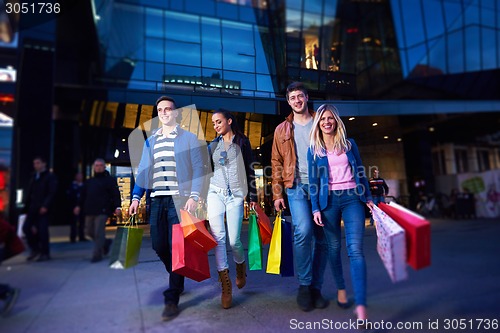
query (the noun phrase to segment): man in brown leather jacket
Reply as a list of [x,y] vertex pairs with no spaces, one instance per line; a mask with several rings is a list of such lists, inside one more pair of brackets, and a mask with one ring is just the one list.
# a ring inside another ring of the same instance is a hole
[[[313,258],[313,253],[319,253],[318,247],[326,246],[321,236],[323,231],[313,223],[311,206],[309,198],[309,188],[307,158],[307,150],[309,143],[309,135],[313,122],[314,112],[307,110],[308,92],[302,83],[296,81],[287,87],[287,100],[292,109],[292,113],[275,129],[271,160],[272,170],[272,185],[274,204],[276,210],[286,209],[283,190],[287,195],[291,213],[294,232],[294,256],[298,279],[300,285],[297,297],[298,307],[304,311],[309,311],[315,308],[325,308],[329,304],[322,296],[320,292],[323,274],[326,264],[326,257],[318,255]],[[313,245],[317,234],[320,239],[316,244],[316,249],[313,251]]]

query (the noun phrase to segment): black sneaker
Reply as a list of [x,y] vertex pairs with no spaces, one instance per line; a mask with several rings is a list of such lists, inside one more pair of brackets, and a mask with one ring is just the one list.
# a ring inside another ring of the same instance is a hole
[[311,296],[314,307],[314,308],[319,309],[323,309],[327,307],[328,307],[329,303],[326,299],[324,299],[322,295],[320,290],[315,288],[310,288]]
[[162,315],[162,320],[164,321],[168,321],[173,319],[174,318],[179,314],[179,310],[177,305],[173,303],[169,303],[165,305]]
[[36,259],[40,254],[39,252],[34,252],[36,251],[32,252],[31,253],[26,259],[28,261],[32,261]]
[[300,285],[298,292],[297,299],[297,303],[300,309],[303,311],[307,312],[312,310],[313,308],[313,303],[309,286],[305,285]]
[[16,288],[12,288],[7,292],[5,300],[5,304],[2,311],[2,316],[6,316],[11,310],[16,302],[20,293],[20,289]]
[[39,258],[35,260],[38,262],[48,261],[52,259],[51,258],[50,256],[46,254],[41,254],[43,255],[40,255],[40,257],[37,257]]
[[90,262],[92,263],[96,263],[102,261],[103,258],[101,257],[96,256],[92,257],[92,258]]

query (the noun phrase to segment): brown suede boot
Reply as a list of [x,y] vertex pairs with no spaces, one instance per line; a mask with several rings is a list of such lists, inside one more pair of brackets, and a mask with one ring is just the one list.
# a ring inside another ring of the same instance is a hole
[[236,264],[236,284],[239,289],[243,288],[246,284],[246,266],[245,262],[244,262],[240,264]]
[[219,276],[219,282],[221,282],[222,291],[221,298],[221,304],[224,309],[227,309],[231,307],[232,301],[232,286],[231,281],[229,277],[229,271],[227,268],[226,270],[220,271],[218,272]]

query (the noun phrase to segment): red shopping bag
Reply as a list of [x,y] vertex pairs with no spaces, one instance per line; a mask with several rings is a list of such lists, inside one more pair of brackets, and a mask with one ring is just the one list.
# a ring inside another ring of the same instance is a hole
[[430,265],[431,250],[430,235],[430,223],[425,218],[401,206],[391,202],[390,205],[383,203],[379,203],[378,207],[393,219],[405,230],[407,254],[407,262],[413,269],[417,270],[426,267]]
[[269,217],[266,215],[262,208],[259,205],[255,205],[255,210],[257,214],[257,218],[262,245],[270,244],[271,240],[272,232],[272,228]]
[[210,278],[210,271],[209,267],[208,254],[198,247],[187,241],[184,237],[182,227],[178,224],[174,224],[172,227],[172,271],[198,282]]
[[190,243],[207,253],[209,252],[209,250],[217,246],[217,243],[213,237],[207,229],[205,225],[206,221],[198,219],[187,211],[180,209],[181,218],[180,225],[181,225],[184,237]]
[[24,243],[22,241],[18,236],[15,228],[6,221],[0,218],[0,243],[5,243],[3,258],[0,256],[0,262],[1,262],[23,252],[25,249]]

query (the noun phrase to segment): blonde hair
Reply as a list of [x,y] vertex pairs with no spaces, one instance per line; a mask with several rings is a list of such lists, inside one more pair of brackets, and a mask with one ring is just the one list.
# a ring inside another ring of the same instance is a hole
[[326,111],[330,111],[332,114],[336,123],[334,135],[334,151],[339,155],[348,151],[351,149],[351,143],[347,139],[347,133],[344,124],[339,115],[339,113],[336,107],[330,104],[322,104],[317,110],[314,118],[310,136],[310,143],[309,145],[314,157],[324,157],[326,154],[326,146],[324,141],[323,134],[320,128],[320,122],[321,118]]

